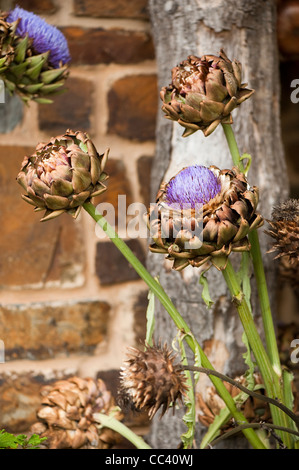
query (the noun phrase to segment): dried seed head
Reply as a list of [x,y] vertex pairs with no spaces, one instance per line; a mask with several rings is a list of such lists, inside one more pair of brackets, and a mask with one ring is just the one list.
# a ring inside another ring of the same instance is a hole
[[[107,389],[105,383],[100,379],[95,380],[91,378],[70,377],[72,378],[58,381],[53,384],[44,387],[41,391],[42,398],[40,407],[37,412],[38,422],[32,426],[31,431],[47,438],[45,445],[50,448],[71,448],[75,449],[80,448],[109,448],[114,445],[120,440],[120,436],[116,433],[106,428],[98,429],[92,415],[99,412],[109,414],[110,411],[115,410],[115,403],[111,394]],[[115,414],[114,412],[114,417],[121,420],[123,416],[121,413]]]
[[185,375],[180,365],[173,362],[175,358],[172,351],[168,350],[167,345],[148,347],[143,351],[133,348],[129,348],[128,359],[125,363],[121,372],[120,401],[131,404],[132,408],[139,411],[146,410],[151,420],[162,406],[161,418],[172,403],[174,411],[174,406],[177,401],[182,401],[187,389]]
[[274,259],[282,257],[287,257],[290,263],[298,265],[299,261],[299,199],[290,199],[279,204],[273,208],[272,215],[272,219],[268,221],[271,229],[264,231],[270,236],[275,239],[275,241],[272,247],[268,252],[278,252]]

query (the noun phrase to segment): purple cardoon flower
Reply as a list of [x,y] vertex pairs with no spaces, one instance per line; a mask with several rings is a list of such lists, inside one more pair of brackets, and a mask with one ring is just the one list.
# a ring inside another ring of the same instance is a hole
[[67,63],[71,60],[67,42],[63,33],[54,26],[49,24],[44,20],[38,16],[19,7],[15,7],[9,14],[7,18],[7,22],[11,23],[20,19],[16,30],[16,34],[21,37],[25,37],[26,35],[33,40],[32,46],[37,53],[44,53],[50,51],[49,61],[54,68],[59,68],[61,61],[63,65]]
[[177,205],[182,209],[187,206],[194,209],[198,205],[200,206],[207,203],[221,192],[221,183],[215,174],[207,167],[195,165],[195,166],[186,167],[170,180],[166,188],[165,201],[171,205]]

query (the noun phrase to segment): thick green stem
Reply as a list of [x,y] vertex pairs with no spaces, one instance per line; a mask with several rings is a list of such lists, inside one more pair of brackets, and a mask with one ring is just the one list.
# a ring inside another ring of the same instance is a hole
[[272,404],[277,407],[281,409],[286,415],[290,417],[293,422],[299,425],[299,416],[292,412],[291,408],[289,408],[278,401],[265,395],[256,392],[247,388],[240,383],[225,375],[220,373],[217,371],[195,366],[183,365],[182,368],[184,370],[195,371],[204,373],[208,375],[213,375],[220,378],[221,380],[225,381],[238,388],[245,393],[254,398],[258,400],[263,401],[269,404]]
[[[281,367],[275,331],[268,292],[264,269],[263,262],[261,254],[258,234],[256,230],[254,230],[248,235],[251,246],[251,253],[260,303],[266,343],[268,353],[275,372],[280,378],[281,374]],[[234,165],[239,167],[241,171],[244,171],[244,167],[240,159],[240,155],[236,140],[231,125],[227,124],[222,124],[222,125],[231,154]]]
[[279,377],[281,377],[282,373],[281,365],[273,321],[265,274],[261,252],[260,247],[258,234],[256,230],[253,230],[248,236],[251,246],[251,252],[255,275],[255,278],[260,302],[267,349],[274,370]]
[[129,441],[138,449],[152,449],[140,436],[136,434],[129,428],[121,422],[112,416],[107,415],[103,413],[94,413],[92,416],[95,421],[99,423],[102,427],[106,427],[120,434]]
[[275,425],[271,423],[267,423],[259,422],[261,423],[257,423],[243,424],[238,426],[232,430],[225,433],[220,437],[211,442],[210,445],[212,447],[219,443],[221,441],[228,438],[233,436],[239,432],[244,430],[246,428],[251,427],[249,428],[261,429],[265,430],[269,432],[270,431],[274,438],[278,440],[280,445],[283,446],[283,444],[278,436],[275,435],[273,431],[276,430],[287,432],[299,437],[299,432],[294,430],[293,429]]
[[[129,262],[138,274],[146,283],[164,307],[174,322],[178,329],[185,333],[187,333],[191,331],[187,324],[181,316],[161,286],[150,274],[138,259],[132,252],[124,241],[119,237],[115,231],[101,214],[97,214],[94,206],[90,203],[86,203],[82,206],[102,229]],[[237,409],[233,399],[221,380],[216,377],[211,377],[212,382],[234,418],[238,422],[247,422],[243,414]],[[257,449],[265,449],[265,446],[256,433],[251,429],[245,429],[244,434],[253,447]],[[196,341],[196,345],[200,353],[202,366],[208,369],[213,369],[213,367],[199,344]],[[186,341],[193,352],[195,352],[194,342],[187,334]]]
[[242,163],[240,159],[240,155],[236,140],[231,126],[230,124],[222,124],[222,126],[230,151],[234,165],[238,167],[242,172],[244,172],[244,168]]
[[[236,274],[231,264],[230,260],[228,260],[227,267],[222,272],[236,307],[245,332],[254,355],[265,385],[266,391],[269,397],[283,402],[283,394],[277,374],[274,371],[271,363],[256,327],[251,313],[238,281]],[[271,405],[270,406],[274,424],[288,427],[288,420],[286,415],[280,410]],[[292,447],[291,439],[289,434],[284,433],[282,437],[288,447]]]

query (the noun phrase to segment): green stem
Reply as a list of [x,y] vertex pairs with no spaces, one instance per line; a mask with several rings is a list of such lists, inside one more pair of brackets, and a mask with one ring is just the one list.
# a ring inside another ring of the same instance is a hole
[[[119,237],[115,231],[101,214],[97,214],[94,206],[90,203],[86,203],[82,206],[102,229],[129,262],[138,274],[146,283],[165,308],[179,330],[185,333],[191,332],[190,329],[161,286],[150,274],[138,259],[132,252],[125,242]],[[233,399],[221,380],[216,377],[211,377],[211,380],[219,394],[235,419],[237,421],[247,422],[243,414],[237,409]],[[252,429],[245,429],[244,434],[253,447],[257,449],[265,449],[265,445],[258,436]],[[213,369],[213,367],[198,343],[196,341],[196,346],[200,352],[201,358],[201,364],[208,369]],[[194,343],[191,337],[187,334],[186,341],[191,350],[195,353],[195,348]]]
[[256,429],[263,429],[269,431],[274,430],[278,430],[286,432],[294,435],[298,437],[299,437],[299,432],[294,430],[293,429],[275,425],[271,423],[267,423],[261,422],[262,423],[258,423],[242,424],[240,425],[230,431],[228,431],[221,436],[210,443],[210,447],[212,447],[219,443],[221,441],[227,438],[231,437],[241,431],[245,431],[243,430],[249,428]]
[[281,365],[277,343],[275,330],[272,317],[270,302],[265,274],[261,252],[258,234],[256,230],[249,233],[248,237],[251,244],[251,252],[254,269],[255,277],[260,303],[265,334],[265,339],[268,353],[274,370],[279,377],[281,377],[282,373]]
[[151,449],[151,447],[139,436],[118,420],[112,416],[108,416],[102,413],[94,413],[93,418],[96,422],[100,423],[101,426],[106,427],[120,434],[129,441],[138,449]]
[[275,406],[281,409],[286,415],[290,417],[293,422],[299,425],[299,416],[292,412],[292,410],[278,401],[274,399],[260,393],[255,392],[249,389],[238,382],[227,376],[216,371],[200,367],[195,366],[183,365],[182,368],[184,370],[199,372],[204,373],[208,375],[213,375],[219,378],[223,381],[227,382],[239,389],[250,396],[259,400]]
[[230,124],[222,124],[222,126],[230,151],[234,165],[238,167],[242,172],[244,172],[244,168],[242,163],[240,159],[240,155],[236,140],[231,126]]
[[[251,313],[245,298],[240,287],[236,274],[231,264],[230,260],[228,260],[227,267],[222,272],[230,292],[239,314],[240,319],[259,368],[261,375],[262,375],[266,391],[269,397],[283,402],[283,394],[277,374],[274,371],[272,365],[264,347],[261,339],[256,327]],[[287,427],[288,421],[286,415],[272,405],[270,405],[273,421],[275,424]],[[289,434],[284,434],[283,437],[284,441],[288,447],[291,447],[290,436]]]
[[[248,235],[251,246],[251,254],[260,302],[262,319],[264,328],[265,338],[268,353],[275,372],[280,378],[281,374],[281,367],[275,331],[268,292],[262,257],[260,247],[258,234],[256,230],[254,230]],[[231,154],[234,165],[239,167],[240,171],[244,171],[244,167],[240,159],[240,155],[234,133],[230,124],[222,124],[223,129]]]

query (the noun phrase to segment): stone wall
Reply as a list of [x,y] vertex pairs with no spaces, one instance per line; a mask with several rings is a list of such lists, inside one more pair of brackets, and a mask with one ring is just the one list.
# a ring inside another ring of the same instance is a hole
[[[155,127],[158,99],[154,51],[146,0],[66,0],[19,0],[17,4],[44,17],[48,22],[60,28],[67,37],[72,58],[70,75],[66,83],[67,92],[54,98],[54,104],[21,106],[19,101],[7,99],[6,103],[1,105],[0,172],[1,221],[0,280],[0,337],[5,343],[5,363],[0,365],[0,427],[15,432],[25,431],[35,418],[40,386],[56,379],[76,374],[82,377],[101,377],[107,380],[107,387],[116,392],[119,368],[124,359],[127,345],[136,345],[145,332],[145,313],[147,305],[147,288],[110,240],[96,236],[94,223],[85,212],[75,222],[68,214],[46,223],[39,223],[39,216],[20,198],[22,191],[16,180],[23,157],[32,153],[37,143],[63,133],[66,129],[81,130],[89,134],[100,153],[110,147],[109,161],[106,168],[109,175],[108,188],[104,200],[117,208],[119,195],[125,195],[127,207],[135,200],[148,205],[150,169],[155,149]],[[128,241],[130,247],[141,261],[145,262],[145,245],[143,240],[133,239]],[[6,0],[0,8],[10,6]],[[95,205],[104,199],[97,197]]]
[[[94,223],[85,212],[75,221],[67,214],[46,223],[40,223],[38,215],[21,198],[21,189],[15,180],[23,157],[31,153],[38,142],[45,141],[69,128],[88,132],[100,153],[110,147],[110,155],[107,168],[110,178],[104,200],[115,205],[117,217],[118,195],[126,195],[127,208],[132,202],[150,203],[149,188],[151,163],[155,152],[155,135],[156,115],[159,105],[155,58],[146,0],[18,0],[18,5],[39,14],[64,32],[68,40],[72,57],[71,72],[67,83],[68,93],[56,96],[52,105],[31,104],[23,108],[18,100],[9,100],[0,106],[0,222],[0,337],[5,343],[5,363],[0,364],[0,427],[13,432],[25,432],[34,421],[41,385],[72,375],[102,377],[112,391],[116,395],[119,368],[124,360],[127,345],[136,345],[145,333],[145,315],[147,304],[147,288],[110,241],[96,236]],[[282,102],[282,128],[293,198],[299,196],[298,133],[299,104],[290,102],[291,80],[299,77],[298,63],[295,56],[288,57],[284,49],[281,64]],[[144,240],[132,239],[127,242],[140,260],[144,262],[147,250]],[[148,425],[144,418],[131,421],[132,426]],[[8,8],[13,0],[0,0],[0,8]],[[100,196],[95,203],[103,201]]]

